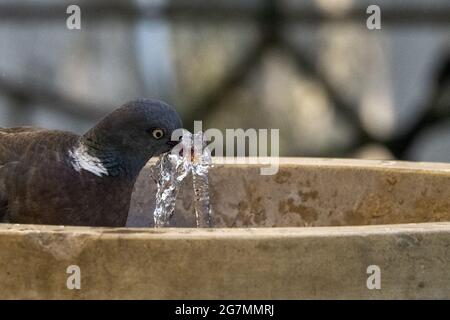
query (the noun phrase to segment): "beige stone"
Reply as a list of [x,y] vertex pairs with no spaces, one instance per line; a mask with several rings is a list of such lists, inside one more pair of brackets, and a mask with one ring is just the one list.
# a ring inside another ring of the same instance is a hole
[[[154,229],[150,228],[125,228],[119,229],[16,225],[0,224],[0,298],[89,299],[235,299],[362,298],[450,298],[450,221],[450,174],[450,165],[367,161],[308,159],[283,159],[277,176],[260,176],[258,166],[234,165],[217,165],[211,172],[212,195],[216,227],[240,227],[207,229],[181,228]],[[147,168],[138,182],[132,205],[130,223],[150,223],[153,199]],[[192,226],[193,220],[189,188],[187,184],[180,199],[173,225],[178,226]],[[66,286],[68,265],[78,265],[81,269],[81,290],[69,290]],[[369,290],[366,285],[369,265],[378,265],[381,270],[381,290]]]
[[[232,164],[218,164],[210,171],[211,196],[215,227],[290,227],[362,225],[450,221],[450,164],[385,161],[321,159],[283,158],[280,162],[280,168],[276,175],[260,176],[260,165]],[[138,179],[130,211],[129,226],[153,226],[153,217],[155,185],[150,176],[150,170],[148,166]],[[172,220],[172,227],[195,227],[195,222],[192,201],[193,197],[192,180],[186,178],[177,206],[176,213]]]

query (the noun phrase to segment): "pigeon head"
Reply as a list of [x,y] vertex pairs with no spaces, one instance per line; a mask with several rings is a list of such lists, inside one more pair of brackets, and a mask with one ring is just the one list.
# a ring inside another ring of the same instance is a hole
[[176,111],[166,103],[156,100],[142,99],[129,102],[108,115],[82,137],[77,153],[84,153],[86,158],[96,158],[90,162],[99,162],[105,169],[102,173],[114,175],[121,171],[127,172],[137,174],[151,157],[170,151],[177,142],[171,140],[172,133],[177,129],[182,128],[182,123]]

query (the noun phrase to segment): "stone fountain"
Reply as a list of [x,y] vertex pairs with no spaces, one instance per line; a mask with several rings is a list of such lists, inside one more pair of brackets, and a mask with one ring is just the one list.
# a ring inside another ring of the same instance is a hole
[[[127,228],[118,229],[20,225],[0,225],[0,298],[89,299],[240,299],[359,298],[370,299],[399,298],[450,298],[450,164],[327,159],[282,158],[278,174],[270,176],[260,175],[260,166],[242,163],[230,164],[216,164],[210,171],[210,191],[213,214],[212,228],[196,228],[192,187],[183,186],[177,200],[175,214],[167,228],[153,228],[153,218],[155,185],[150,178],[151,164],[143,170],[135,188]],[[81,289],[69,290],[66,284],[68,278],[67,267],[77,265],[81,271]],[[371,285],[373,270],[377,270],[378,285]]]

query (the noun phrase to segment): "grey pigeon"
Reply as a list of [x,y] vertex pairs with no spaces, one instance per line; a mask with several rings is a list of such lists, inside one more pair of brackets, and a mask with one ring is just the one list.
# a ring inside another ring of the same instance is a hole
[[69,132],[27,127],[4,129],[0,127],[0,221],[12,223],[66,225],[123,227],[126,223],[132,191],[139,172],[151,157],[167,152],[176,144],[171,138],[172,132],[182,126],[179,116],[171,107],[164,103],[156,100],[141,99],[126,104],[107,116],[88,132],[81,136]]

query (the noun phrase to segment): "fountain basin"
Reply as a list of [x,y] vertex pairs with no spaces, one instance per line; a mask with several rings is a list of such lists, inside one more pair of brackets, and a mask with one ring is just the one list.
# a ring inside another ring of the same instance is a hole
[[[120,229],[0,224],[0,298],[62,299],[246,299],[355,298],[450,298],[450,165],[443,164],[323,159],[281,159],[279,174],[272,176],[260,176],[258,165],[216,165],[210,173],[211,199],[215,214],[214,229],[196,229],[192,209],[192,191],[187,184],[180,196],[171,229],[137,228],[153,224],[151,214],[154,203],[149,168],[144,169],[137,183],[130,210],[129,227]],[[81,289],[68,290],[66,269],[71,265],[78,265],[81,271]],[[368,289],[368,267],[374,265],[380,268],[381,289]]]
[[[355,160],[296,158],[281,158],[278,174],[274,175],[260,175],[260,168],[268,165],[253,165],[245,164],[243,159],[234,164],[216,164],[210,173],[210,184],[211,204],[214,211],[213,225],[217,228],[240,227],[300,227],[372,225],[450,221],[450,164]],[[127,225],[131,227],[153,226],[154,197],[156,186],[151,179],[149,167],[143,171],[136,184]],[[187,177],[184,181],[170,226],[177,227],[196,227],[193,205],[194,196],[191,178]]]

